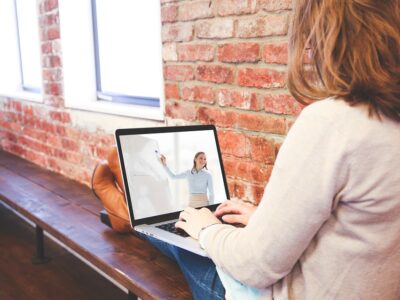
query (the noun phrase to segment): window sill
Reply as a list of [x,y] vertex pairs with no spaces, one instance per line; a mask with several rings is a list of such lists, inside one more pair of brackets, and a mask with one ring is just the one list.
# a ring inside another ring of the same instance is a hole
[[151,107],[120,103],[104,101],[89,101],[91,102],[81,103],[77,102],[68,104],[66,103],[69,108],[79,109],[88,111],[104,113],[114,115],[138,118],[152,120],[160,121],[164,121],[165,117],[163,111],[160,107]]
[[21,91],[12,91],[6,92],[0,91],[0,95],[6,97],[15,99],[19,100],[23,100],[40,103],[43,103],[43,95],[41,94],[31,92]]

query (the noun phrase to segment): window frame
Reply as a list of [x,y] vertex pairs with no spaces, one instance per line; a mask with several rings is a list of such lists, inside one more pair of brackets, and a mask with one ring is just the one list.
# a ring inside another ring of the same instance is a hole
[[[17,7],[17,0],[12,0],[12,15],[14,25],[12,30],[14,30],[15,36],[15,47],[17,52],[18,52],[16,56],[18,57],[11,67],[16,69],[18,74],[15,74],[12,76],[11,83],[12,88],[6,87],[0,87],[0,95],[6,97],[18,98],[23,100],[27,100],[37,102],[43,102],[43,97],[42,93],[43,89],[43,86],[35,87],[24,84],[23,67],[22,55],[21,50],[21,39],[20,34],[18,14]],[[42,71],[42,67],[40,63],[41,59],[41,53],[40,49],[41,43],[40,34],[38,37],[39,58],[40,74],[40,81],[43,85]],[[9,72],[9,68],[4,68],[6,74]],[[37,21],[39,20],[39,16],[36,10]]]
[[[96,69],[96,55],[94,29],[92,0],[79,1],[79,2],[68,0],[59,0],[60,32],[63,48],[63,56],[64,98],[66,107],[96,112],[161,121],[165,120],[164,108],[165,104],[164,89],[164,80],[161,79],[159,106],[147,106],[130,103],[128,105],[124,99],[124,95],[112,95],[117,96],[123,101],[113,102],[111,96],[107,94],[98,93],[98,79]],[[160,60],[162,60],[162,43],[160,34],[160,45],[159,50]],[[160,33],[161,31],[161,19],[160,21]],[[162,68],[160,71],[162,77]]]
[[[24,66],[22,56],[21,42],[20,23],[20,19],[21,19],[18,12],[18,6],[17,1],[19,0],[14,0],[15,17],[17,40],[17,47],[19,51],[20,72],[21,90],[25,92],[32,93],[41,94],[43,89],[42,86],[37,87],[31,85],[25,84],[24,71]],[[43,85],[43,80],[41,72],[42,70],[42,66],[40,62],[41,60],[41,50],[40,52],[41,47],[40,46],[41,42],[39,34],[38,35],[38,45],[37,45],[39,52],[38,50],[39,56],[38,60],[39,62],[39,71],[40,81]],[[39,16],[37,6],[36,7],[36,18],[37,24],[39,20]],[[38,26],[38,33],[40,29],[38,24]]]
[[[97,5],[96,0],[91,0],[93,21],[93,37],[95,54],[96,77],[97,95],[99,100],[103,100],[116,102],[130,104],[134,104],[146,106],[151,106],[160,107],[160,99],[153,97],[138,96],[119,93],[104,92],[102,88],[101,67],[99,48],[100,48],[99,41],[98,25],[97,9]],[[162,61],[162,57],[160,57],[160,61]],[[160,23],[162,21],[159,19]],[[160,40],[161,43],[161,37]]]

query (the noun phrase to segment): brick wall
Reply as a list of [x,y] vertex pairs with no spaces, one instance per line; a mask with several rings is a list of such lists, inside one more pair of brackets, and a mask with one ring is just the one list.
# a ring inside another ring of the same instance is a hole
[[285,75],[287,59],[287,37],[292,0],[218,0],[180,1],[162,0],[162,13],[163,29],[162,33],[166,103],[166,113],[169,121],[182,119],[189,123],[215,124],[219,131],[219,137],[231,195],[245,200],[258,202],[270,175],[278,149],[295,117],[301,110],[301,106],[289,95],[285,85]]
[[[218,128],[221,147],[231,195],[247,201],[258,202],[268,179],[278,150],[290,126],[301,108],[288,93],[285,87],[285,74],[287,59],[287,35],[292,0],[201,0],[191,1],[161,0],[162,34],[167,124],[215,124]],[[64,107],[63,89],[62,40],[59,33],[58,0],[39,0],[44,103],[35,103],[19,99],[0,97],[0,142],[1,148],[30,160],[44,167],[64,174],[89,185],[91,173],[96,163],[105,157],[108,147],[114,143],[113,135],[106,130],[95,128],[89,124],[76,124],[71,116],[75,112]],[[138,121],[136,126],[149,126],[145,122]]]

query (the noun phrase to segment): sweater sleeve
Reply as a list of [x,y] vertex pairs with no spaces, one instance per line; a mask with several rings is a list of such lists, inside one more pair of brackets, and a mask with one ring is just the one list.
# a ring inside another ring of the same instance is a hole
[[306,108],[295,122],[279,152],[270,180],[265,190],[263,198],[259,206],[252,216],[247,226],[243,228],[236,228],[230,225],[215,226],[208,231],[204,239],[204,248],[215,263],[234,278],[248,285],[259,288],[268,287],[287,275],[300,257],[322,225],[329,217],[333,208],[335,195],[345,181],[346,157],[346,137],[335,128],[334,122]]
[[183,172],[181,173],[175,174],[170,170],[168,166],[164,166],[164,168],[166,171],[169,177],[173,179],[180,179],[185,178],[187,177],[187,173],[188,171]]

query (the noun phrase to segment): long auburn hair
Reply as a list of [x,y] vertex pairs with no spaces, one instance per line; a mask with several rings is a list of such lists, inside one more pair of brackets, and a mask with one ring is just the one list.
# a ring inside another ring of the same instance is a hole
[[[294,14],[289,45],[288,88],[294,97],[303,104],[308,104],[313,101],[329,97],[341,98],[351,105],[358,105],[363,104],[368,106],[369,114],[379,117],[383,115],[398,122],[400,121],[400,0],[294,0]],[[308,59],[306,54],[309,49],[311,50]]]
[[[197,152],[194,157],[193,160],[193,166],[191,171],[192,175],[197,169],[196,168],[196,160],[198,156],[203,154],[204,156],[205,154],[205,152],[199,151],[201,152]],[[207,162],[202,169],[204,168],[208,170],[207,167]]]

